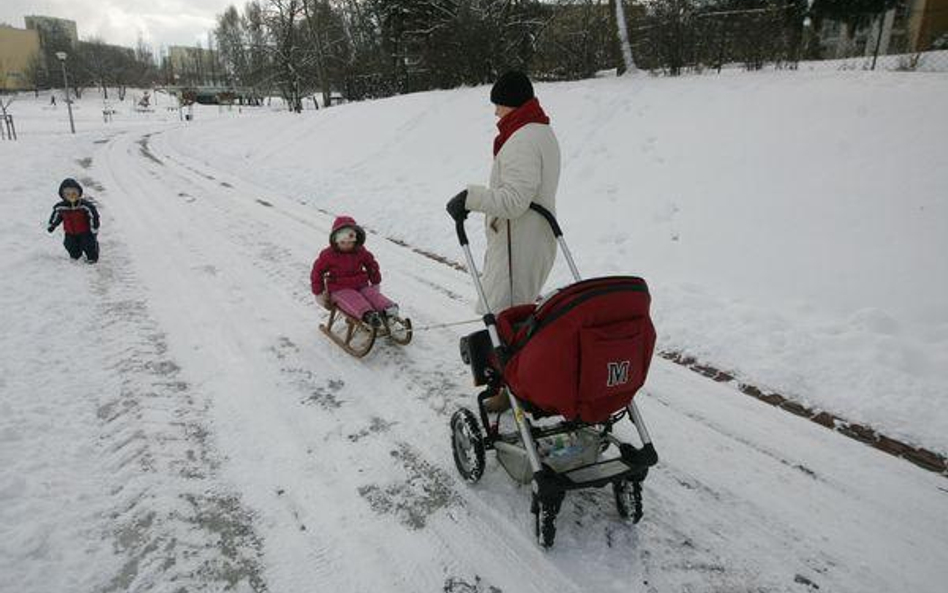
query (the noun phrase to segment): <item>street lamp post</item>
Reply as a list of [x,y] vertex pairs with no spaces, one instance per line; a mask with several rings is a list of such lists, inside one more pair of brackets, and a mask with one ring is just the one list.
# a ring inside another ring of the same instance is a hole
[[60,60],[62,68],[65,95],[69,117],[71,132],[75,135],[75,129],[70,97],[69,94],[69,87],[65,63],[67,56],[66,52],[56,52],[56,57]]

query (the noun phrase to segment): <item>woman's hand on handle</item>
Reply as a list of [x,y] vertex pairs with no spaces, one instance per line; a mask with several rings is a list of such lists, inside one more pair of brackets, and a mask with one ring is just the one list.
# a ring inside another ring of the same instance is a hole
[[469,211],[466,206],[467,190],[463,190],[455,196],[449,200],[446,206],[446,210],[455,222],[462,222],[467,218]]

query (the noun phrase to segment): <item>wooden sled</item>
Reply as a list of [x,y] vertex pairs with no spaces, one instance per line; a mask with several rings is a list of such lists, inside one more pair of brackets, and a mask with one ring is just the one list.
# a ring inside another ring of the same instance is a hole
[[392,342],[399,345],[407,345],[411,340],[413,335],[411,320],[398,317],[389,318],[382,315],[383,325],[379,327],[374,327],[367,324],[360,319],[356,319],[333,305],[329,310],[329,317],[327,323],[319,325],[320,330],[345,351],[356,358],[361,358],[365,356],[372,350],[377,338],[387,338]]

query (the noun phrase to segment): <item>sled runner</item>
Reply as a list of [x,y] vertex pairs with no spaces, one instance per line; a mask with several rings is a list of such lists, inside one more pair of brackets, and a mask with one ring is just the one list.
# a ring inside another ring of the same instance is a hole
[[397,316],[392,317],[381,315],[382,324],[378,326],[373,326],[340,310],[336,305],[332,305],[329,310],[329,317],[326,323],[320,325],[320,330],[349,354],[357,358],[361,358],[365,356],[372,350],[377,338],[386,337],[392,342],[399,345],[407,345],[411,340],[413,335],[411,320]]
[[[537,304],[513,307],[496,314],[488,310],[483,319],[487,329],[461,338],[461,359],[472,368],[475,385],[487,387],[477,398],[478,415],[463,407],[451,418],[452,448],[457,470],[469,482],[478,482],[485,468],[485,452],[493,449],[500,464],[515,481],[532,484],[531,508],[537,541],[545,549],[553,545],[556,531],[555,521],[567,491],[612,486],[618,515],[635,523],[642,518],[641,483],[659,459],[633,397],[645,381],[655,343],[655,333],[649,314],[650,297],[644,279],[629,276],[581,279],[554,215],[539,205],[531,204],[530,209],[546,218],[576,281]],[[463,219],[456,222],[456,230],[481,302],[488,303],[467,239]],[[499,414],[492,425],[485,402],[497,393],[505,393],[511,410]],[[633,423],[642,445],[637,447],[620,439],[613,430],[626,417]],[[506,430],[499,427],[510,413],[514,427]]]

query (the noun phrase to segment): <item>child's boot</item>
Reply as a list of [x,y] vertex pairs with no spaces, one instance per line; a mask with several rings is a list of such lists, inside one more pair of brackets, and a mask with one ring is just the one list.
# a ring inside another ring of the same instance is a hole
[[381,318],[377,312],[373,311],[369,311],[364,314],[362,319],[365,323],[371,327],[376,328],[382,327],[383,323]]

